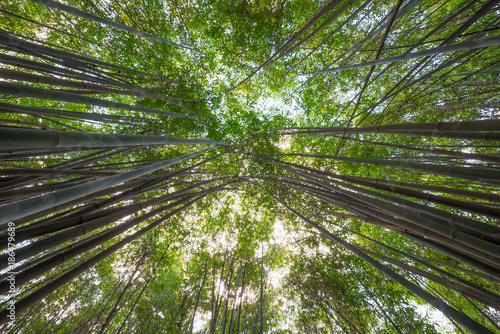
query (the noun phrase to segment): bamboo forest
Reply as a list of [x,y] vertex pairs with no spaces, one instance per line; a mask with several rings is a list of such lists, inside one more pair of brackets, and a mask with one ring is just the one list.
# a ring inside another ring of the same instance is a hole
[[343,333],[347,334],[500,333],[500,0],[0,0],[0,333],[211,333]]

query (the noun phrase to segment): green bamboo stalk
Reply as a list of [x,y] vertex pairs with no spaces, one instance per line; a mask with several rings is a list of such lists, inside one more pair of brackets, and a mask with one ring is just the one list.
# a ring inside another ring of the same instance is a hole
[[[221,180],[220,178],[200,182],[165,195],[156,197],[143,203],[137,203],[129,205],[116,207],[112,207],[95,212],[91,211],[81,215],[74,214],[66,217],[43,225],[37,224],[34,226],[28,225],[20,229],[16,230],[16,240],[12,243],[19,243],[27,239],[63,230],[75,226],[85,225],[88,226],[82,229],[78,227],[64,232],[65,237],[60,234],[43,239],[41,244],[45,244],[49,240],[55,240],[59,243],[73,237],[80,235],[79,229],[85,233],[94,230],[103,226],[102,224],[109,224],[122,218],[140,211],[176,198],[180,196],[186,196],[185,192],[216,181]],[[6,247],[7,243],[8,235],[4,234],[0,234],[0,248]],[[34,241],[26,246],[31,249],[37,249],[37,243],[40,241]],[[19,249],[17,256],[21,260],[23,256],[23,249]]]
[[434,250],[446,256],[459,262],[467,265],[491,277],[492,280],[500,283],[500,270],[483,262],[479,261],[475,258],[471,256],[466,255],[459,252],[438,242],[417,235],[404,232],[397,232],[402,235],[416,242]]
[[379,142],[370,141],[357,139],[353,138],[347,138],[351,141],[355,141],[378,146],[394,148],[398,149],[418,152],[432,154],[440,155],[444,155],[448,156],[471,160],[478,160],[495,163],[500,163],[500,157],[495,155],[485,154],[480,154],[457,151],[446,150],[442,149],[432,148],[425,148],[413,146],[405,145],[401,145]]
[[455,44],[442,46],[425,50],[387,58],[356,64],[339,67],[332,69],[325,69],[318,71],[301,74],[303,75],[313,75],[331,72],[336,72],[348,69],[352,69],[377,65],[397,62],[439,54],[459,51],[470,50],[500,45],[500,37],[496,36],[494,37],[489,37],[475,40],[471,40]]
[[[321,128],[315,127],[307,128],[292,128],[302,130],[304,131],[290,132],[286,132],[283,134],[309,134],[332,133],[338,133],[343,134],[348,133],[352,134],[357,133],[410,133],[416,131],[441,132],[454,132],[458,131],[463,132],[496,131],[500,128],[500,120],[496,119],[485,119],[483,120],[448,122],[412,123],[389,124],[379,125],[375,125],[360,127],[329,127]],[[287,128],[281,128],[275,130],[287,130]]]
[[61,131],[43,130],[12,128],[0,128],[0,147],[10,150],[35,149],[52,149],[80,147],[99,149],[114,147],[142,146],[157,145],[176,145],[207,144],[224,145],[225,143],[217,141],[213,141],[202,139],[197,139],[179,138],[170,136],[150,135],[125,135],[103,134]]
[[69,202],[118,184],[135,179],[149,173],[159,170],[187,159],[189,159],[214,149],[214,147],[200,151],[149,165],[136,170],[112,176],[85,184],[58,191],[51,194],[36,197],[0,206],[0,227],[4,227],[8,222],[17,219]]
[[19,189],[18,191],[0,191],[0,200],[15,200],[41,194],[66,188],[89,181],[89,178],[80,178],[76,179],[37,186],[26,188]]
[[401,268],[426,278],[452,290],[456,291],[483,304],[498,310],[500,309],[500,300],[486,294],[465,286],[461,284],[428,272],[411,265],[406,264],[394,259],[360,247],[357,248],[363,252],[378,258],[379,259],[393,264]]
[[[359,211],[370,216],[378,218],[401,227],[406,231],[430,238],[440,242],[461,252],[487,264],[494,267],[498,267],[498,260],[495,259],[495,251],[484,245],[485,241],[480,239],[476,239],[480,245],[476,245],[470,239],[472,237],[459,231],[451,235],[446,232],[448,228],[445,226],[436,225],[432,220],[429,221],[407,212],[394,207],[392,209],[384,210],[389,205],[386,203],[381,204],[376,200],[343,191],[339,188],[335,188],[338,193],[344,195],[343,199],[334,193],[328,194],[315,189],[315,188],[302,185],[300,190],[309,193],[319,199],[335,205],[345,206],[349,210]],[[353,199],[346,200],[345,196],[354,196]],[[322,187],[322,184],[311,182],[317,186]],[[499,247],[491,244],[495,248]],[[395,215],[400,218],[394,217]]]
[[[483,205],[468,201],[463,201],[449,198],[449,197],[438,196],[426,193],[390,185],[383,184],[349,177],[349,176],[341,177],[349,182],[353,182],[360,185],[407,196],[455,208],[463,211],[467,211],[496,218],[500,218],[500,209]],[[500,234],[500,229],[496,232]]]
[[480,278],[486,280],[490,282],[495,282],[500,283],[500,280],[496,278],[489,275],[484,274],[481,272],[470,270],[457,265],[452,264],[448,262],[414,254],[407,252],[398,250],[386,245],[379,243],[375,240],[376,243],[382,245],[381,247],[387,250],[394,251],[401,254],[401,255],[409,257],[422,264],[434,270],[439,268],[429,264],[426,262],[431,262],[440,265],[445,266],[454,270],[462,272],[469,276]]
[[137,106],[116,102],[79,95],[56,90],[52,90],[16,84],[4,82],[0,82],[0,90],[2,90],[4,94],[22,97],[27,97],[39,99],[52,100],[91,105],[109,108],[121,109],[130,111],[141,112],[192,119],[206,120],[206,118],[197,117],[150,108]]
[[[47,271],[59,265],[72,258],[82,254],[87,251],[115,237],[146,220],[173,208],[192,198],[183,198],[177,201],[151,211],[145,214],[129,220],[117,226],[110,228],[103,233],[99,233],[99,237],[90,236],[82,242],[77,242],[70,248],[63,252],[56,250],[51,257],[30,267],[30,268],[16,274],[16,283],[19,287],[41,275]],[[8,292],[8,282],[3,280],[0,284],[0,291]],[[171,214],[165,214],[170,218]]]
[[[146,187],[144,191],[142,187],[158,177],[159,176],[147,176],[149,177],[138,178],[121,184],[117,186],[109,187],[105,189],[63,204],[24,217],[13,221],[20,231],[26,228],[29,228],[40,225],[45,225],[53,222],[71,218],[82,215],[94,212],[100,209],[107,207],[108,198],[100,199],[95,199],[103,196],[107,196],[130,189],[135,189],[134,194],[124,198],[129,198],[151,189]],[[122,198],[121,194],[112,197],[113,199],[117,197]],[[38,219],[47,215],[51,215],[43,219]],[[76,207],[70,208],[76,205],[81,205]],[[58,212],[57,215],[53,213]],[[25,224],[30,223],[29,226]],[[35,222],[31,221],[38,220]]]
[[[138,75],[143,75],[152,77],[166,81],[179,82],[178,80],[172,79],[157,75],[132,69],[125,67],[109,63],[96,59],[83,56],[64,51],[29,42],[9,34],[5,31],[0,31],[0,42],[11,47],[21,51],[21,49],[23,54],[27,52],[33,54],[39,57],[45,54],[58,59],[64,60],[63,65],[71,66],[70,62],[88,63],[93,64],[118,71],[122,71],[132,73]],[[93,68],[92,66],[85,66],[85,68],[78,68],[78,70]],[[52,59],[53,63],[58,60]],[[98,73],[93,73],[98,75]],[[104,79],[106,78],[100,76]]]
[[136,122],[152,121],[149,119],[138,117],[106,114],[101,114],[85,112],[43,108],[39,107],[23,106],[5,103],[0,103],[0,112],[5,113],[14,113],[38,116],[42,115],[61,118],[73,118],[87,120],[98,121],[104,123],[111,121],[109,120]]
[[[82,273],[129,243],[153,229],[174,215],[180,212],[191,205],[192,201],[164,216],[131,235],[126,237],[74,268],[52,281],[46,284],[39,289],[18,301],[15,305],[16,309],[16,312],[21,312],[42,299],[60,287],[69,282]],[[7,315],[9,311],[5,310],[0,312],[0,325],[8,321]]]
[[471,318],[467,315],[449,306],[441,300],[435,297],[420,287],[409,281],[402,276],[393,271],[384,265],[376,261],[359,250],[353,245],[347,242],[326,230],[326,229],[313,222],[286,204],[274,195],[258,184],[256,185],[264,190],[279,203],[282,205],[294,214],[319,231],[331,240],[340,244],[366,262],[404,287],[411,292],[465,327],[475,333],[480,334],[484,334],[488,333],[493,334],[493,332]]
[[[105,189],[60,205],[41,211],[13,221],[17,226],[54,212],[62,210],[78,204],[87,203],[87,204],[74,210],[69,214],[65,213],[65,218],[69,218],[90,213],[102,208],[106,207],[121,201],[125,200],[142,193],[151,190],[151,187],[173,178],[191,170],[219,157],[225,152],[213,156],[200,162],[174,172],[141,178],[137,178],[131,181],[121,184],[117,186],[109,187]],[[98,197],[106,196],[124,190],[129,190],[121,194],[109,198],[86,203]],[[44,223],[57,221],[61,214],[39,221],[39,223]]]
[[15,169],[14,168],[10,169],[0,169],[0,175],[25,175],[54,176],[58,177],[81,176],[109,176],[114,175],[117,173],[104,170],[101,171],[97,170],[84,170],[62,169],[28,168],[19,168]]
[[[142,93],[137,91],[127,90],[121,90],[113,89],[99,85],[78,81],[74,81],[44,76],[23,72],[0,68],[0,77],[5,79],[44,84],[53,85],[61,87],[75,88],[76,90],[71,91],[65,90],[64,92],[75,94],[115,94],[140,97],[151,98],[168,101],[180,106],[180,105],[174,102],[201,102],[202,100],[174,98],[158,95],[151,93]],[[89,89],[91,91],[85,91],[85,89]]]
[[191,51],[204,54],[199,51],[191,47],[186,46],[175,43],[167,40],[138,30],[116,22],[106,19],[100,17],[83,11],[78,9],[53,0],[32,0],[32,1],[46,6],[58,10],[102,24],[111,27],[133,33],[140,36],[145,37],[170,45],[182,48]]
[[400,161],[393,161],[381,159],[374,159],[352,158],[347,157],[317,154],[299,154],[291,153],[289,154],[278,154],[262,155],[263,157],[268,156],[295,156],[315,158],[320,158],[358,163],[365,164],[369,164],[399,168],[405,170],[412,170],[427,173],[440,175],[474,181],[495,186],[500,185],[500,171],[492,168],[462,167],[447,166],[441,165],[423,164]]
[[[500,236],[500,228],[475,220],[434,208],[417,205],[416,209],[427,210],[429,214],[438,218],[446,220],[452,224],[457,224],[468,229],[471,228],[482,232],[481,236],[484,237],[491,236],[498,240],[498,236]],[[355,183],[362,185],[368,185],[373,188],[377,188],[378,186],[385,191],[392,192],[399,190],[403,193],[427,200],[432,199],[434,195],[420,193],[416,194],[406,191],[409,189],[404,189],[397,187],[390,187],[384,184],[384,180],[381,181],[383,185],[379,182],[373,182],[368,178],[364,178],[341,175],[291,163],[272,159],[273,161],[290,166],[292,166],[311,173],[328,176],[332,178]],[[393,201],[408,206],[414,205],[413,203],[402,199],[397,199],[391,196],[388,201]],[[450,202],[452,203],[465,205],[462,200],[456,203],[451,199],[442,197],[436,197],[439,201]],[[325,182],[331,182],[327,178],[322,178]],[[372,192],[368,192],[368,194],[379,196]],[[357,192],[363,190],[356,188]],[[385,182],[390,184],[390,181]],[[278,163],[276,165],[281,167]]]
[[42,124],[31,122],[15,119],[0,119],[0,124],[16,124],[25,127],[32,127],[41,129],[54,130],[59,130],[59,129]]
[[[400,204],[418,211],[427,212],[423,216],[429,215],[439,219],[448,221],[448,225],[460,229],[455,224],[461,225],[463,231],[470,233],[474,230],[481,233],[480,236],[485,238],[491,235],[498,243],[500,234],[500,228],[485,223],[449,213],[446,211],[423,205],[390,195],[388,195],[353,186],[324,178],[319,176],[313,176],[327,182],[332,182],[356,191],[387,200],[392,203]],[[358,181],[358,179],[334,174],[325,171],[324,174],[334,178],[349,182],[358,183],[356,184],[383,190],[408,196],[435,202],[437,203],[472,211],[481,210],[483,209],[489,212],[492,208],[491,214],[496,216],[498,209],[467,202],[454,200],[448,198],[415,192],[402,188],[377,184],[366,181]],[[307,178],[309,175],[297,171],[298,174]],[[480,214],[487,214],[483,212]]]
[[447,276],[484,294],[490,295],[493,299],[500,300],[500,296],[495,293],[480,286],[444,270],[426,262],[427,261],[443,265],[463,272],[471,276],[483,278],[492,282],[496,280],[493,277],[459,267],[446,262],[420,256],[407,252],[399,250],[353,230],[330,221],[325,221],[368,240],[371,242],[376,244],[375,248],[380,248],[397,253],[421,264],[430,269]]
[[[129,190],[119,195],[104,199],[91,202],[81,207],[74,210],[69,214],[65,214],[65,219],[87,214],[125,200],[151,190],[153,186],[160,184],[171,179],[176,176],[179,176],[191,170],[219,157],[225,153],[223,152],[200,162],[173,172],[158,175],[135,179],[115,187],[109,187],[102,191],[97,192],[79,199],[66,203],[63,205],[40,212],[36,214],[27,216],[22,219],[15,220],[16,227],[20,224],[28,222],[35,218],[40,217],[52,212],[67,208],[76,204],[81,204],[98,197],[105,196],[124,190]],[[39,223],[53,222],[57,221],[59,217],[55,217],[44,219]]]
[[77,147],[73,148],[56,149],[48,150],[24,151],[14,153],[10,153],[0,154],[0,160],[21,160],[27,158],[38,157],[51,156],[55,156],[61,154],[79,152],[93,150],[95,150],[91,148],[81,147]]
[[[103,84],[107,84],[117,86],[125,88],[134,89],[133,86],[128,85],[112,79],[98,76],[93,76],[84,72],[80,72],[71,70],[65,68],[47,64],[3,54],[0,54],[0,63],[42,72],[60,75],[86,80],[93,82],[98,82]],[[0,32],[0,41],[2,36]]]
[[[118,153],[122,153],[132,149],[126,148],[104,155],[100,154],[110,151],[110,149],[107,149],[96,152],[80,157],[64,161],[60,163],[54,164],[44,169],[48,170],[53,169],[58,169],[62,167],[66,167],[71,166],[71,168],[75,168],[82,165],[82,159],[85,159],[86,163],[89,163],[112,156]],[[20,187],[29,183],[33,184],[35,182],[44,178],[36,177],[23,176],[7,182],[2,182],[0,186],[3,189],[16,187]],[[34,189],[31,189],[26,192],[23,191],[23,195],[29,192]],[[101,155],[100,157],[94,157],[99,155]]]
[[[500,244],[492,242],[483,238],[474,236],[460,229],[453,225],[449,225],[437,219],[428,218],[418,210],[415,214],[406,208],[402,208],[394,204],[367,197],[357,194],[345,191],[338,187],[331,187],[325,184],[324,186],[344,195],[349,195],[355,198],[389,214],[402,218],[424,229],[423,234],[430,237],[438,237],[435,233],[455,241],[459,243],[458,247],[464,247],[467,251],[488,261],[499,261],[489,257],[500,259]],[[380,195],[380,198],[395,199],[395,197],[391,197],[373,192],[369,192],[363,189],[342,184],[342,186],[346,186],[351,189],[373,195]],[[299,174],[305,177],[303,173]]]

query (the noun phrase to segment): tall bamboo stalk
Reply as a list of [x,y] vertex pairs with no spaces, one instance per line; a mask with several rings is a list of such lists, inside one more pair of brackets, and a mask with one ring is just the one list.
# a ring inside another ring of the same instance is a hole
[[0,226],[4,226],[7,222],[27,216],[50,208],[62,204],[69,202],[118,184],[135,179],[144,175],[197,156],[215,148],[211,147],[200,151],[149,165],[136,170],[112,176],[88,183],[84,185],[75,186],[67,189],[57,191],[51,194],[24,200],[13,203],[0,206]]

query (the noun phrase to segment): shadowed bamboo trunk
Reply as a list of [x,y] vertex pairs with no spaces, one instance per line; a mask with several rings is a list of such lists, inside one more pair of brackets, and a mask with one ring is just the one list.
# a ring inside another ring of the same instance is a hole
[[88,184],[73,187],[66,189],[57,191],[49,195],[45,195],[16,202],[11,204],[7,204],[0,207],[0,223],[3,227],[7,222],[27,216],[50,208],[62,204],[81,198],[87,195],[136,178],[155,171],[194,157],[213,149],[215,146],[207,149],[175,158],[167,160],[146,166],[140,169],[112,176],[99,180],[87,183]]
[[381,272],[400,284],[413,293],[468,329],[477,334],[494,333],[490,330],[463,313],[458,311],[432,295],[420,287],[409,281],[392,270],[371,258],[351,244],[336,236],[317,224],[313,222],[292,208],[270,193],[268,192],[269,195],[297,216],[319,231],[324,235],[333,241],[338,243],[356,255]]
[[205,118],[201,118],[196,116],[192,116],[150,108],[105,100],[91,97],[83,96],[79,94],[75,94],[62,91],[39,88],[23,85],[4,82],[0,82],[0,89],[7,95],[11,95],[21,97],[28,97],[38,99],[51,100],[76,103],[110,108],[121,109],[131,111],[142,112],[191,119],[206,120]]
[[[172,216],[183,210],[192,204],[192,202],[190,202],[162,217],[131,235],[124,238],[113,245],[82,263],[56,279],[46,284],[31,294],[23,298],[16,303],[16,311],[21,312],[28,308],[28,307],[41,300],[46,296],[73,279],[85,271],[134,240],[156,227]],[[7,314],[9,313],[8,309],[0,312],[0,325],[8,321]]]
[[371,61],[363,63],[339,67],[332,69],[326,69],[314,72],[306,73],[303,75],[312,74],[317,74],[331,72],[337,72],[342,70],[351,69],[370,66],[391,63],[439,54],[459,51],[470,50],[500,45],[500,37],[492,37],[467,41],[450,45],[443,46],[425,50],[388,58]]

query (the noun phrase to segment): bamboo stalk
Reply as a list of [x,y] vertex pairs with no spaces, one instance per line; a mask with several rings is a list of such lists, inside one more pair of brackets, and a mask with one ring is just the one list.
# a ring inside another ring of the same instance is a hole
[[[18,301],[16,304],[16,311],[21,312],[42,299],[65,284],[69,282],[79,275],[84,272],[129,243],[148,232],[162,223],[175,214],[179,213],[193,203],[189,202],[181,207],[158,219],[154,222],[150,224],[131,235],[126,237],[89,259],[83,263],[67,272],[56,279],[46,284],[39,289]],[[8,321],[7,315],[9,310],[0,311],[0,325]]]
[[82,185],[76,186],[66,189],[57,191],[49,195],[38,196],[30,199],[23,200],[10,204],[0,206],[0,227],[6,226],[7,222],[27,216],[71,201],[79,199],[85,196],[124,182],[129,181],[155,171],[194,157],[216,148],[212,147],[200,151],[149,165],[136,170],[108,177]]
[[378,262],[374,260],[356,248],[356,247],[331,233],[324,228],[313,222],[283,202],[275,196],[267,191],[267,189],[263,188],[268,194],[290,211],[333,241],[338,243],[387,276],[403,286],[410,291],[462,325],[474,333],[481,334],[489,333],[493,334],[494,333],[465,314],[449,306],[441,300],[435,297],[420,287],[410,282],[400,275]]
[[138,112],[142,112],[176,117],[201,120],[206,120],[206,118],[201,118],[196,116],[192,116],[171,112],[150,108],[109,101],[103,99],[99,99],[61,91],[51,90],[16,84],[4,82],[0,82],[0,90],[2,90],[4,94],[22,97],[27,97],[39,99],[52,100],[68,102],[112,108]]
[[450,45],[447,45],[425,50],[387,58],[356,64],[339,67],[332,69],[325,69],[318,71],[301,74],[304,75],[313,75],[330,72],[336,72],[348,69],[352,69],[383,64],[398,62],[418,58],[430,56],[443,53],[447,53],[459,51],[470,50],[500,45],[500,37],[497,36],[491,37],[467,41]]
[[53,0],[31,0],[34,2],[62,11],[66,12],[73,15],[81,17],[85,19],[90,20],[118,29],[133,33],[137,35],[159,41],[163,43],[182,48],[195,52],[203,54],[199,51],[191,47],[186,46],[175,43],[167,40],[138,30],[116,22],[106,19],[100,17],[83,11],[78,9]]

